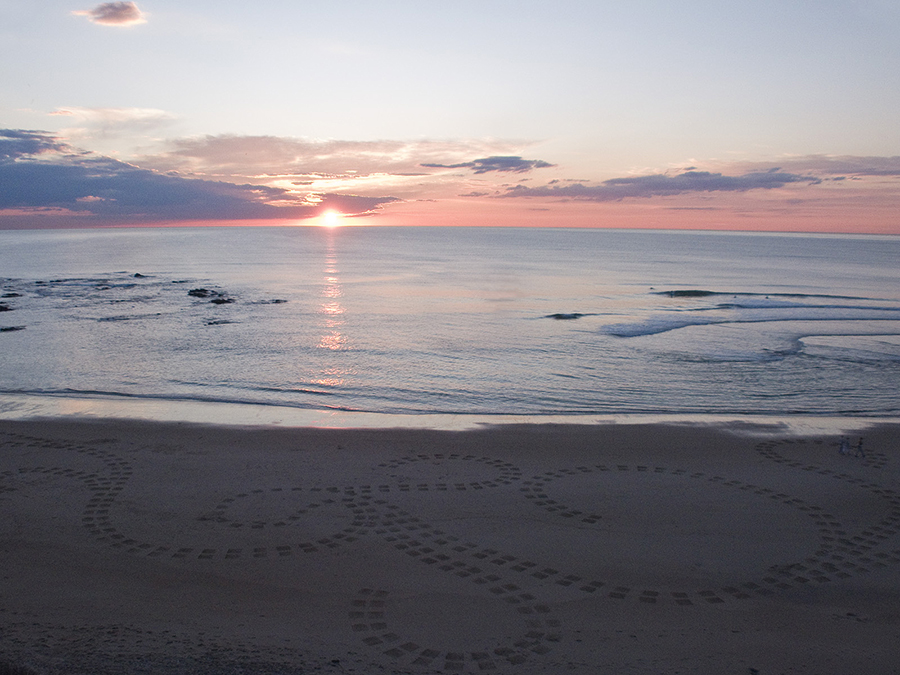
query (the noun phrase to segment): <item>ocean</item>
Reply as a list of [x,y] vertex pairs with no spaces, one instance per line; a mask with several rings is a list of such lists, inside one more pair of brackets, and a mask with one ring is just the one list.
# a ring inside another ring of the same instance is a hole
[[900,413],[900,238],[865,236],[817,236],[698,232],[495,228],[385,228],[341,227],[106,229],[0,232],[0,394],[6,396],[197,401],[410,415],[431,414],[528,415],[659,414],[811,415],[889,417]]

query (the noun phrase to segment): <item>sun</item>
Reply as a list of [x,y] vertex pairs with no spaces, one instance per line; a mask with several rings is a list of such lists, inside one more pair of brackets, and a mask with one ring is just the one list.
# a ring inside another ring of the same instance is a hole
[[319,218],[319,225],[328,228],[335,228],[342,225],[342,214],[336,211],[329,210],[323,213]]

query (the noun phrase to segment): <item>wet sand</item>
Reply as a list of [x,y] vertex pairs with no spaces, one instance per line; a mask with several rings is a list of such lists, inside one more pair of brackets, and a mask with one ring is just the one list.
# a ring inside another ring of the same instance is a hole
[[839,454],[839,436],[797,437],[778,428],[741,425],[521,425],[463,431],[253,428],[112,420],[0,421],[0,662],[26,664],[39,673],[578,673],[894,673],[900,637],[900,426],[885,425],[865,430],[865,457]]

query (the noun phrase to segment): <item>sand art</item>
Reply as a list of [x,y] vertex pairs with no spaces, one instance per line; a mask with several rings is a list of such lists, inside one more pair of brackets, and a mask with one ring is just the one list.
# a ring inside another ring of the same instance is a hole
[[[81,653],[71,624],[94,624],[98,613],[115,618],[107,654],[186,653],[195,665],[155,663],[153,672],[188,672],[204,659],[195,644],[211,646],[223,661],[208,673],[274,662],[303,673],[312,667],[349,672],[555,672],[559,666],[577,672],[600,672],[612,662],[644,673],[636,652],[611,645],[598,651],[592,641],[611,641],[629,619],[644,628],[657,619],[669,635],[644,646],[650,652],[672,639],[662,662],[673,663],[679,625],[728,625],[738,616],[751,625],[776,602],[807,602],[877,572],[900,580],[900,501],[893,458],[879,448],[862,457],[837,456],[833,439],[745,439],[746,453],[728,450],[721,436],[713,453],[682,449],[665,459],[666,440],[654,439],[646,450],[584,445],[605,435],[582,430],[575,450],[548,451],[539,441],[558,443],[560,431],[535,438],[523,432],[530,448],[503,442],[492,455],[490,434],[465,448],[466,435],[410,433],[393,449],[386,433],[299,434],[295,443],[286,431],[271,447],[257,445],[266,436],[235,437],[231,448],[213,440],[180,444],[177,432],[162,439],[133,433],[129,438],[67,439],[6,425],[0,439],[0,502],[7,517],[1,531],[5,549],[37,547],[12,559],[29,559],[43,546],[62,549],[74,569],[58,572],[74,585],[111,567],[137,586],[144,607],[93,599],[87,589],[48,602],[55,616],[40,616],[40,592],[7,579],[2,585],[0,652],[49,663],[62,652]],[[714,672],[719,658],[753,667],[752,646],[714,647],[696,672]],[[191,586],[200,578],[200,602],[192,613],[188,596],[162,599],[151,592],[154,584]],[[365,450],[334,442],[364,437]],[[796,649],[800,655],[809,636],[800,627]],[[897,618],[883,629],[897,636]]]

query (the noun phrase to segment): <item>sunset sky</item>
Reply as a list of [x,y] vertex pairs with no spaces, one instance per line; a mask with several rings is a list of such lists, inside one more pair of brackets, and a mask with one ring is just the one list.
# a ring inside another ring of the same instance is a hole
[[97,4],[78,0],[0,0],[0,229],[159,224],[317,224],[325,212],[341,213],[343,224],[686,228],[900,234],[900,4],[894,1],[586,1],[279,1],[145,0]]

